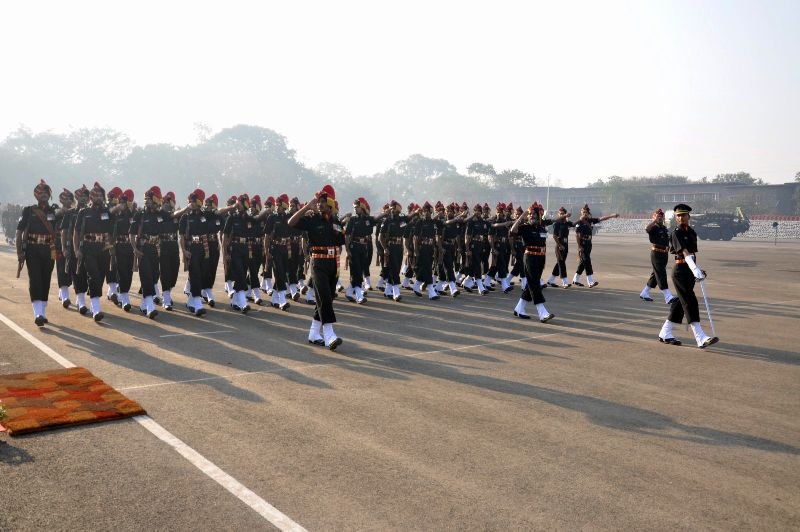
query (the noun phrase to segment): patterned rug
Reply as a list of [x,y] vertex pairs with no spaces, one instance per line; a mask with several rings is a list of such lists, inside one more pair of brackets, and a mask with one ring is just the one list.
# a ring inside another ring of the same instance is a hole
[[59,370],[9,375],[0,375],[0,400],[6,408],[6,416],[1,423],[12,436],[39,431],[123,418],[147,413],[140,405],[118,392],[84,368],[71,368]]

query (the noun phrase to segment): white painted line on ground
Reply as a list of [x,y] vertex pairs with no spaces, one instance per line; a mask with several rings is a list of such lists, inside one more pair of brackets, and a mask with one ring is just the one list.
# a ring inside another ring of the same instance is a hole
[[184,333],[161,335],[158,337],[162,338],[172,337],[187,336],[198,336],[214,334],[222,334],[231,333],[234,331],[227,330],[223,331],[212,331],[202,332]]
[[[278,510],[245,486],[176,437],[148,416],[136,416],[132,418],[158,438],[170,446],[193,465],[254,510],[265,519],[280,530],[289,531],[306,531],[303,527]],[[0,320],[21,336],[65,368],[72,368],[77,366],[72,363],[26,331],[0,312]]]

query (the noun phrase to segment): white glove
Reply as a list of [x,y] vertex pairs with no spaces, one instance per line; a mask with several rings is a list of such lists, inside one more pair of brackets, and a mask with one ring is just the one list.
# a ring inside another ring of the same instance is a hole
[[687,263],[690,267],[694,275],[697,280],[703,280],[705,277],[704,273],[697,265],[692,255],[684,257]]

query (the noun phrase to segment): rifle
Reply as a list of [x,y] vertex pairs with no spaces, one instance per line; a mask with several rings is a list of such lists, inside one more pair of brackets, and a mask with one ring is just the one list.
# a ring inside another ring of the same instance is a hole
[[16,278],[20,278],[21,271],[25,263],[25,258],[27,246],[27,236],[28,232],[27,227],[19,238],[17,243],[18,249],[18,257],[21,256],[23,260],[19,260],[16,274]]

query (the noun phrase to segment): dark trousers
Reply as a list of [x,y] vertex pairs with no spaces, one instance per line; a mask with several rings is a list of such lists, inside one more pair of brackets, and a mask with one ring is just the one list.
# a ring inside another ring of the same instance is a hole
[[267,261],[265,266],[263,267],[262,276],[265,279],[273,279],[274,261],[272,254]]
[[220,250],[218,242],[209,242],[209,251],[208,268],[204,272],[202,280],[202,288],[207,289],[212,289],[215,283],[216,276],[220,258]]
[[116,264],[117,278],[115,282],[119,282],[119,292],[123,294],[129,292],[132,283],[133,271],[133,261],[134,257],[131,245],[127,243],[116,244],[115,254],[116,256]]
[[666,269],[669,255],[664,252],[659,252],[651,250],[651,260],[652,270],[649,278],[647,282],[647,287],[654,288],[657,286],[662,291],[668,288],[667,275]]
[[247,268],[247,285],[251,288],[257,288],[260,286],[259,275],[259,269],[261,269],[264,259],[264,254],[262,244],[253,244],[251,253],[248,255]]
[[555,251],[555,255],[557,262],[552,271],[552,275],[556,277],[563,278],[568,277],[566,262],[568,254],[568,246],[565,244],[561,250],[556,245]]
[[303,257],[301,253],[300,245],[299,241],[292,241],[289,246],[290,255],[288,259],[288,280],[289,284],[297,284],[299,279],[303,276],[302,271],[302,261]]
[[356,242],[351,244],[349,251],[350,263],[350,282],[353,287],[361,287],[363,283],[365,272],[368,272],[369,264],[369,257],[367,245]]
[[155,296],[155,285],[160,275],[160,263],[158,251],[155,245],[149,244],[142,244],[142,250],[143,254],[139,261],[139,275],[142,291],[142,297]]
[[176,284],[180,266],[180,259],[178,245],[177,241],[167,241],[161,242],[160,261],[160,277],[162,290],[171,290]]
[[335,323],[336,319],[333,308],[333,294],[335,293],[338,267],[337,260],[331,259],[312,259],[311,264],[311,274],[313,282],[313,287],[315,295],[315,310],[313,318],[315,320],[320,321],[324,324]]
[[32,244],[28,243],[25,256],[27,271],[29,279],[29,292],[31,301],[39,300],[44,301],[48,301],[48,294],[53,270],[55,262],[52,258],[50,245]]
[[288,251],[288,247],[285,245],[275,245],[271,247],[271,258],[274,271],[274,290],[279,291],[285,291],[287,288],[287,279],[289,266]]
[[669,321],[676,323],[681,323],[685,315],[688,323],[699,322],[699,306],[694,290],[696,279],[687,264],[676,264],[672,273],[672,280],[678,299],[670,304]]
[[472,241],[470,248],[471,254],[468,258],[468,274],[478,279],[480,279],[484,270],[482,270],[482,264],[483,242]]
[[189,247],[191,257],[189,261],[188,274],[192,297],[200,297],[203,287],[203,279],[208,278],[210,265],[210,252],[208,258],[205,257],[205,250],[202,243],[192,243]]
[[367,259],[365,267],[363,274],[364,276],[369,277],[370,273],[370,266],[371,266],[374,254],[374,249],[372,243],[370,239],[370,243],[367,246]]
[[511,271],[511,276],[525,276],[524,270],[525,266],[524,257],[524,247],[520,246],[514,246],[513,251],[515,261]]
[[579,260],[578,267],[576,271],[577,275],[582,275],[585,269],[586,275],[593,275],[593,271],[591,259],[591,255],[592,245],[590,241],[581,245],[579,251]]
[[88,282],[88,292],[91,298],[102,296],[103,286],[110,263],[110,256],[109,251],[105,249],[103,244],[91,243],[84,243],[83,252],[82,264],[87,276]]
[[86,293],[88,289],[88,280],[86,272],[82,261],[79,266],[77,259],[74,254],[73,254],[70,260],[70,268],[72,283],[76,294],[82,293]]
[[[70,286],[72,283],[71,275],[67,273],[66,269],[67,261],[66,256],[62,253],[57,253],[56,266],[57,279],[59,287]],[[57,245],[57,251],[59,249]]]
[[448,282],[453,282],[456,280],[454,263],[455,259],[456,250],[454,245],[444,245],[442,250],[443,256],[439,268],[439,278]]
[[388,283],[394,285],[400,284],[400,270],[402,266],[403,254],[404,249],[402,244],[389,244],[388,249],[389,253],[388,257],[388,261],[385,260]]
[[508,266],[510,257],[509,252],[510,250],[506,242],[501,242],[497,244],[496,264],[495,264],[494,271],[489,272],[492,278],[496,275],[504,279],[508,273]]
[[406,257],[407,267],[403,277],[408,278],[413,278],[415,275],[415,268],[411,264],[411,258],[410,258],[413,254],[413,248],[409,246],[405,248],[407,252]]
[[528,302],[532,300],[534,304],[544,303],[545,299],[543,296],[540,281],[545,265],[545,255],[530,255],[526,254],[524,257],[525,273],[527,280],[527,284],[526,288],[522,293],[522,299]]
[[417,251],[416,266],[416,278],[420,283],[433,284],[433,269],[434,247],[433,245],[421,245]]
[[249,268],[249,256],[247,244],[231,244],[229,273],[234,283],[233,289],[236,291],[245,291],[248,289],[247,276]]

